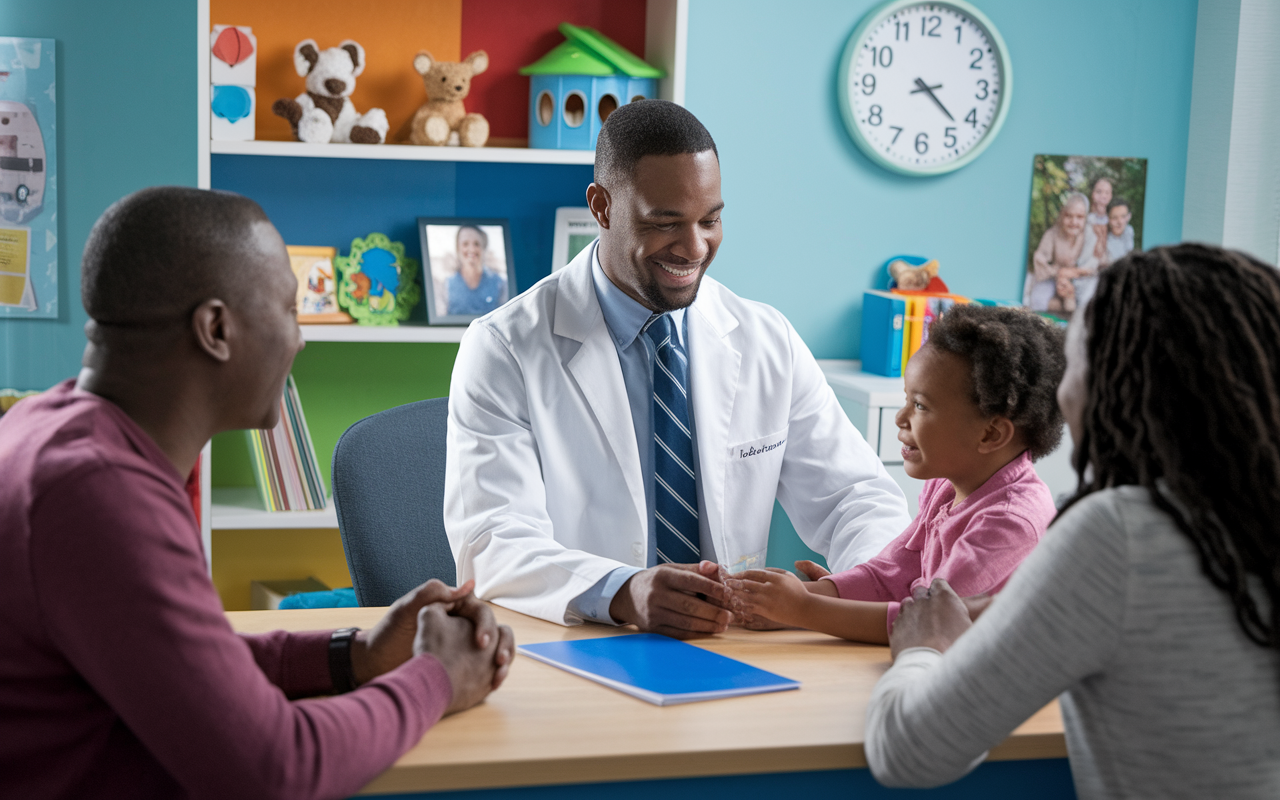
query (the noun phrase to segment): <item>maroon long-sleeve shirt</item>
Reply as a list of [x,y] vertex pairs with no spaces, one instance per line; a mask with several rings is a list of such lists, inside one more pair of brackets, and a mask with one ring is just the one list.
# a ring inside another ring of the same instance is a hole
[[179,475],[156,444],[119,407],[68,382],[22,402],[0,418],[0,797],[83,798],[226,797],[285,798],[339,797],[352,794],[387,767],[441,717],[451,698],[451,684],[440,661],[424,655],[344,696],[309,700],[290,699],[330,692],[326,632],[237,635],[228,624],[207,573],[198,530]]

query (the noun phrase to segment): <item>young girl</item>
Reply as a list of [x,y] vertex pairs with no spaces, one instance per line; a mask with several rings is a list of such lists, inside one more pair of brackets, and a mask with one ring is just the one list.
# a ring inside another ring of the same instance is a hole
[[[1063,332],[1025,310],[968,305],[955,307],[931,326],[928,342],[910,360],[905,374],[906,404],[896,417],[907,475],[928,481],[919,497],[920,512],[906,530],[876,557],[854,569],[807,584],[783,570],[752,570],[730,579],[737,613],[824,632],[856,641],[886,644],[902,599],[941,576],[962,596],[996,592],[1034,547],[1056,513],[1052,496],[1032,467],[1032,461],[1051,452],[1061,439],[1063,422],[1055,394],[1065,368]],[[797,561],[797,566],[809,572],[817,566]]]

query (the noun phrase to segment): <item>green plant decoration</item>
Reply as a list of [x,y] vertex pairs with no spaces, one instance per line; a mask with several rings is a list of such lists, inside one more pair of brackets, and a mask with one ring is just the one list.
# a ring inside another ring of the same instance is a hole
[[357,238],[352,241],[349,256],[335,258],[335,266],[340,275],[337,294],[338,303],[361,325],[397,325],[408,318],[420,295],[420,290],[416,282],[419,265],[415,260],[406,257],[404,245],[399,242],[392,242],[385,234],[373,233],[363,239]]

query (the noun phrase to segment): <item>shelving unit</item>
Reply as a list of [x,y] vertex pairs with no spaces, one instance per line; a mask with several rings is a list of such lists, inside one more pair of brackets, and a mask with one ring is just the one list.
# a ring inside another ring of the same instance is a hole
[[264,510],[257,488],[231,487],[220,487],[213,489],[211,501],[212,513],[212,528],[217,530],[326,529],[337,527],[336,512],[331,500],[327,509],[320,511],[303,511],[271,512]]
[[352,324],[348,325],[300,325],[306,342],[399,342],[422,343],[458,343],[467,329],[465,326],[443,326],[435,327],[419,325],[384,326],[364,326]]
[[415,161],[469,162],[524,164],[566,164],[589,165],[594,163],[594,151],[582,150],[554,150],[508,147],[429,147],[401,144],[312,144],[297,142],[263,141],[212,141],[210,145],[211,154],[314,158],[334,158]]
[[[197,42],[198,186],[241,191],[262,204],[290,244],[345,244],[354,236],[380,229],[412,249],[418,247],[412,221],[418,216],[511,216],[513,241],[526,244],[526,253],[547,251],[546,265],[529,263],[516,248],[517,270],[525,273],[515,287],[518,292],[531,285],[529,270],[549,272],[551,231],[555,203],[533,215],[524,204],[535,198],[544,204],[566,195],[574,198],[556,205],[582,205],[583,171],[594,163],[594,151],[536,149],[502,146],[473,148],[400,145],[310,144],[286,141],[211,142],[209,138],[209,33],[212,28],[210,0],[197,0]],[[336,529],[335,511],[265,512],[254,488],[212,487],[212,447],[206,446],[202,463],[202,532],[212,571],[212,530]],[[644,22],[644,59],[667,70],[667,77],[659,81],[659,97],[681,103],[684,99],[687,39],[688,0],[646,0]],[[460,342],[466,327],[433,327],[412,324],[393,327],[346,325],[303,325],[304,339],[328,349],[382,343],[389,347],[446,346]],[[341,379],[326,383],[324,401],[331,407]],[[300,386],[304,408],[309,405],[306,387]],[[461,0],[483,8],[487,0]],[[256,179],[259,192],[243,188]],[[334,183],[346,187],[330,198]],[[330,453],[318,454],[325,469]],[[438,354],[422,363],[441,363]],[[388,213],[388,195],[395,209]]]

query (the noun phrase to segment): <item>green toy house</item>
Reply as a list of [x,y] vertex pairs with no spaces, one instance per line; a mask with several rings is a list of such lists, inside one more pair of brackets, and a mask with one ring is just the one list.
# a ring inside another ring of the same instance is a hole
[[529,121],[529,147],[547,149],[594,149],[603,122],[617,107],[636,100],[656,97],[657,79],[666,75],[594,29],[563,23],[557,28],[567,39],[536,62],[519,70],[520,74],[531,77]]

